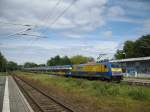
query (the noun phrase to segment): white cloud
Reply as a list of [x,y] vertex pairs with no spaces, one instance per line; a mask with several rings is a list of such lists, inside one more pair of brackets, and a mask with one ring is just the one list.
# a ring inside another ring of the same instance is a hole
[[112,37],[112,31],[107,31],[102,34],[106,37]]
[[139,33],[145,35],[146,34],[150,34],[150,19],[148,19],[143,22],[143,27],[138,29]]
[[70,33],[65,32],[65,33],[62,34],[66,36],[64,37],[75,38],[77,39],[78,38],[84,38],[84,36],[79,34],[72,33],[68,32]]
[[124,10],[119,6],[113,6],[109,8],[108,11],[108,16],[111,17],[118,17],[126,15],[125,14]]
[[108,8],[106,16],[106,19],[109,21],[123,22],[134,23],[139,23],[139,19],[133,19],[128,17],[127,14],[127,13],[123,7],[119,6],[112,6]]
[[0,20],[5,20],[9,22],[12,22],[34,24],[42,25],[56,30],[58,29],[62,29],[73,30],[82,32],[94,30],[96,28],[105,24],[105,21],[103,17],[102,16],[102,12],[104,12],[104,8],[107,2],[107,0],[77,0],[77,2],[66,12],[64,16],[59,19],[55,24],[51,26],[51,23],[56,19],[59,14],[63,12],[64,9],[70,5],[71,1],[65,0],[61,1],[59,5],[54,9],[53,8],[57,2],[58,1],[50,0],[32,0],[32,4],[30,0],[4,0],[6,1],[2,1],[0,6],[0,16],[1,14]]
[[[97,58],[97,57],[100,53],[113,54],[117,48],[118,44],[119,44],[118,42],[110,41],[96,41],[88,42],[83,44],[80,40],[78,42],[74,43],[68,40],[65,44],[62,42],[57,43],[59,42],[53,43],[55,42],[49,43],[49,46],[43,42],[39,43],[39,45],[29,46],[25,45],[11,45],[7,46],[1,45],[1,48],[2,52],[6,57],[9,60],[15,61],[19,63],[23,63],[27,61],[29,61],[39,63],[45,63],[49,58],[54,56],[58,54],[62,56],[66,55],[69,56],[77,55],[79,54],[87,56],[91,56],[95,58]],[[47,46],[42,46],[41,44],[45,44]],[[55,47],[56,46],[58,47]]]
[[[143,21],[138,22],[139,25],[140,23],[140,26],[134,29],[134,32],[136,32],[137,38],[143,36],[141,35],[145,35],[150,34],[150,18],[146,19]],[[132,36],[132,38],[133,38],[133,37]]]
[[[62,13],[65,8],[69,6],[72,0],[61,0],[60,4],[56,8],[52,9],[59,0],[1,0],[0,5],[0,21],[12,22],[13,23],[29,24],[38,25],[38,29],[33,30],[27,33],[29,34],[38,35],[42,36],[46,34],[53,37],[45,40],[39,40],[32,44],[32,42],[35,37],[31,37],[21,38],[20,36],[16,36],[15,40],[2,40],[2,45],[0,47],[9,60],[18,61],[16,62],[22,63],[26,61],[32,61],[40,63],[46,62],[47,59],[58,54],[62,55],[66,55],[70,56],[80,54],[90,56],[97,57],[99,53],[114,53],[117,48],[118,42],[108,41],[100,41],[99,37],[96,38],[96,34],[100,34],[101,28],[105,28],[105,32],[101,33],[102,36],[107,37],[115,37],[112,35],[117,33],[112,28],[108,29],[104,26],[107,25],[110,27],[108,21],[111,22],[117,21],[122,22],[134,23],[139,24],[144,26],[137,30],[143,34],[149,32],[150,27],[149,20],[143,22],[141,19],[131,18],[127,16],[127,9],[124,9],[123,5],[117,4],[110,6],[109,4],[110,0],[77,0],[76,4],[73,5],[55,24],[51,25],[60,13]],[[4,35],[0,37],[1,40],[5,35],[13,34],[14,32],[18,32],[27,29],[26,27],[0,24],[0,35]],[[70,37],[68,38],[62,38],[65,40],[58,39],[58,36],[63,37]],[[48,31],[44,34],[43,31],[48,27]],[[117,41],[118,41],[121,36],[117,36]],[[53,39],[56,33],[56,38],[57,40]],[[19,56],[19,55],[23,51],[25,52]],[[82,41],[88,41],[85,43]],[[134,4],[131,4],[130,6],[130,7]],[[144,10],[148,10],[148,8]],[[90,34],[88,33],[93,32]]]

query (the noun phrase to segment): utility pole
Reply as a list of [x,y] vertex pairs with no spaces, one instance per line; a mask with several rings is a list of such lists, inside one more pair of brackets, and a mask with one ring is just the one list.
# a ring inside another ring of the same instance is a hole
[[103,56],[108,55],[104,53],[103,53],[99,54],[99,56],[97,58],[97,62],[99,62]]

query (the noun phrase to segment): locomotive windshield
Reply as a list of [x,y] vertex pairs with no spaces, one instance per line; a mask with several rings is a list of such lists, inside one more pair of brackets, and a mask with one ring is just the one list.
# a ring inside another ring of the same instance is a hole
[[119,63],[111,63],[111,67],[114,68],[120,68],[121,67]]

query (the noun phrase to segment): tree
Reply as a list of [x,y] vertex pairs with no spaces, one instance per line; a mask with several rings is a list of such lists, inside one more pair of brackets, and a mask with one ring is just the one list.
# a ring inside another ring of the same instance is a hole
[[[135,41],[126,41],[124,44],[123,50],[121,51],[122,50],[117,50],[116,55],[115,53],[115,58],[118,59],[128,58],[143,57],[150,56],[150,35],[145,35],[147,36],[143,36]],[[123,55],[124,53],[125,57]]]
[[0,72],[6,71],[6,67],[7,61],[4,56],[3,56],[1,52],[0,53]]
[[54,57],[54,61],[56,65],[61,65],[61,59],[59,55],[58,55]]
[[125,58],[125,54],[123,50],[117,50],[116,55],[115,53],[115,58],[118,59],[124,59]]
[[134,49],[135,47],[135,43],[132,41],[126,41],[124,44],[123,51],[121,52],[124,52],[125,56],[125,58],[130,58],[135,57],[135,53]]
[[70,65],[71,64],[71,60],[66,56],[65,56],[61,58],[61,65]]
[[80,55],[77,55],[70,58],[70,59],[72,63],[73,64],[81,64],[89,62],[91,59],[91,58]]
[[137,40],[135,41],[135,45],[134,49],[135,53],[135,57],[141,57],[150,56],[150,35],[146,35],[148,36],[143,36]]
[[9,61],[7,64],[7,70],[11,71],[19,69],[18,68],[18,67],[17,63],[13,62],[14,61]]
[[24,68],[36,67],[39,66],[35,63],[31,62],[27,62],[24,64]]
[[48,67],[49,66],[62,65],[66,65],[71,64],[71,62],[69,58],[67,56],[61,57],[59,55],[55,56],[53,59],[53,57],[49,60],[47,62]]
[[94,58],[90,57],[87,57],[79,55],[74,56],[70,58],[66,57],[68,56],[61,57],[58,55],[54,57],[53,57],[47,61],[47,65],[49,66],[62,65],[78,64],[81,64],[86,63],[90,61],[94,61]]
[[60,65],[60,56],[59,55],[55,56],[53,59],[53,57],[47,61],[47,65],[50,66]]
[[42,67],[47,66],[44,64],[40,64],[37,66]]

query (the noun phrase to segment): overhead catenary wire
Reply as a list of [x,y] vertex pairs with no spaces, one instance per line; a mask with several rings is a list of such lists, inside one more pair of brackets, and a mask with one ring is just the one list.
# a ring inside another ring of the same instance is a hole
[[0,24],[5,24],[12,25],[21,26],[30,27],[35,25],[27,24],[16,23],[8,22],[0,21]]
[[[54,22],[53,20],[51,24],[50,25],[50,29],[54,23],[55,24],[60,17],[63,16],[66,11],[72,7],[72,5],[78,0],[73,0],[70,5],[66,8],[65,9],[64,11],[57,16],[54,20]],[[3,22],[0,21],[2,23],[10,24],[15,25],[20,25],[30,27],[32,27],[33,30],[35,28],[40,26],[37,25],[35,25],[23,24],[15,23]],[[26,30],[18,32],[16,32],[16,33],[5,36],[5,39],[7,36],[7,38],[15,35],[19,33],[22,33],[28,31]],[[51,11],[52,13],[54,9],[60,4],[62,0],[58,0],[55,6],[54,6]],[[50,16],[48,14],[47,19],[46,18],[43,20],[48,20],[48,19]],[[45,32],[44,30],[43,34]],[[51,15],[52,17],[52,14]],[[26,34],[26,36],[27,36],[27,35]]]
[[[52,13],[53,13],[55,8],[60,4],[62,0],[58,0],[53,8],[51,8],[51,13],[50,11],[49,15],[47,15],[43,18],[43,22],[47,23],[46,22],[47,19],[48,21],[48,17],[49,19],[51,15],[52,17]],[[29,34],[18,34],[17,32],[17,35],[32,36],[39,37],[44,38],[42,37],[47,38],[46,36],[35,35]],[[39,25],[35,26],[38,27],[39,27]]]
[[[66,11],[72,7],[72,5],[78,0],[74,0],[69,7],[68,7],[58,16],[56,18],[51,24],[52,25],[56,23],[59,19],[62,15],[63,16]],[[25,25],[29,27],[28,29],[22,31],[9,35],[8,34],[8,38],[10,36],[12,36],[19,33],[23,33],[27,31],[32,30],[33,26],[31,29],[30,25]],[[34,41],[33,40],[31,44],[32,46]],[[37,41],[38,39],[37,37],[35,41]],[[22,49],[21,53],[25,52],[23,51]],[[7,67],[6,70],[7,72]],[[35,26],[34,25],[34,27],[35,27]],[[36,25],[36,27],[37,27],[37,26]],[[50,25],[50,27],[51,27],[51,26]]]
[[[55,8],[60,4],[61,0],[58,0],[58,1],[55,6],[51,9],[51,14]],[[31,36],[30,34],[20,34],[18,33],[23,33],[22,30],[21,32],[17,33],[19,32],[15,33],[18,35]],[[35,35],[31,35],[34,36],[39,37],[41,36]],[[45,17],[43,21],[47,20],[49,18],[46,19]],[[37,38],[34,40],[37,41],[39,39]],[[33,40],[31,43],[32,46],[33,42]],[[49,17],[49,16],[50,15],[46,16]],[[39,27],[38,25],[37,27]],[[46,36],[45,35],[45,37],[46,37]],[[30,46],[30,45],[29,44],[29,46]]]
[[[56,17],[54,20],[54,21],[51,22],[49,27],[45,29],[42,33],[45,33],[47,29],[51,29],[54,24],[68,11],[78,0],[72,0],[71,4],[67,5],[69,6],[67,7],[57,16]],[[62,0],[60,0],[58,4],[57,2],[57,7],[61,2],[60,1]],[[52,15],[51,14],[51,16],[52,16]]]
[[0,21],[0,23],[5,24],[14,25],[27,27],[27,29],[19,31],[9,35],[5,35],[1,38],[5,38],[5,39],[9,37],[11,37],[19,33],[21,33],[31,30],[36,27],[36,25],[24,24],[16,23],[8,22],[4,22]]
[[[54,24],[68,11],[78,0],[72,0],[71,4],[69,4],[69,6],[64,9],[54,20],[54,21],[51,22],[50,25],[49,29],[51,29]],[[45,30],[41,33],[45,33],[47,31]],[[47,27],[47,29],[48,29],[48,28]]]
[[[69,6],[65,8],[63,12],[58,15],[55,19],[50,25],[50,29],[52,26],[53,25],[64,15],[67,11],[68,10],[72,7],[74,3],[78,1],[79,0],[73,0]],[[59,0],[56,4],[56,6],[55,7],[59,5],[61,2],[61,0]]]
[[[36,29],[34,28],[39,27],[39,25],[36,25],[24,24],[17,23],[7,22],[0,21],[0,23],[4,24],[15,25],[24,26],[28,27],[32,27],[32,29]],[[7,38],[13,36],[17,34],[26,32],[28,30],[23,30],[25,31],[20,31],[13,34],[7,35],[3,37]],[[55,11],[53,10],[60,4],[62,0],[58,0],[55,6],[51,9],[51,13]],[[50,15],[46,15],[44,19],[42,20],[45,21],[46,24],[46,19],[47,21]],[[27,34],[26,36],[28,36]],[[35,36],[37,36],[36,34]],[[51,15],[52,17],[52,14]],[[40,37],[40,36],[39,35],[39,37]]]
[[24,32],[32,30],[32,28],[27,28],[27,29],[17,32],[14,33],[3,37],[1,38],[6,38],[11,37],[15,35],[20,33],[24,33]]
[[44,19],[43,17],[43,22],[47,23],[46,22],[46,20],[48,20],[51,16],[52,18],[52,16],[55,11],[57,7],[58,6],[59,6],[62,0],[58,0],[54,6],[54,7],[51,8],[51,10],[48,15],[45,15]]
[[[53,25],[67,12],[71,7],[72,7],[74,3],[78,1],[79,0],[73,0],[69,6],[64,9],[62,13],[60,13],[50,25],[50,29],[52,26]],[[56,4],[57,7],[61,2],[60,1],[62,0],[59,0]],[[45,31],[47,30],[43,31],[43,34]]]
[[45,36],[43,36],[31,34],[22,33],[22,34],[19,33],[15,35],[29,36],[32,36],[42,38],[48,38]]
[[[58,15],[50,25],[50,29],[51,27],[51,26],[55,24],[67,11],[68,10],[70,9],[77,0],[73,0],[69,6],[65,8],[63,12]],[[34,45],[32,44],[40,38],[36,38],[36,39],[32,41],[32,43],[28,46]],[[61,0],[59,2],[58,1],[56,5],[58,6],[59,5]],[[26,53],[22,50],[21,54],[24,53]]]
[[60,18],[62,16],[73,6],[73,3],[74,5],[76,1],[79,1],[77,0],[73,0],[70,5],[63,10],[63,12],[58,15],[53,22],[52,22],[50,27],[56,23]]

